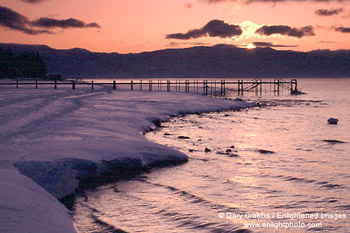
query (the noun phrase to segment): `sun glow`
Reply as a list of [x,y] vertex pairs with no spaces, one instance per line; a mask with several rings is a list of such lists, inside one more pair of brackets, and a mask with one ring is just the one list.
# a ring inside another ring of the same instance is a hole
[[249,49],[253,49],[257,47],[253,44],[253,43],[249,43],[246,48]]

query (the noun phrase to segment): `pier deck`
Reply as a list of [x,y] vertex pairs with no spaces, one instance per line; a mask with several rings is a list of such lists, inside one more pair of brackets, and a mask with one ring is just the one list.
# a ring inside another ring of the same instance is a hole
[[94,81],[88,82],[76,80],[56,81],[21,81],[17,80],[13,82],[0,82],[0,86],[16,86],[17,89],[21,86],[32,86],[37,89],[41,86],[51,85],[56,89],[61,85],[69,86],[73,89],[75,89],[79,86],[90,86],[91,90],[94,90],[94,87],[100,85],[112,87],[115,91],[119,87],[130,87],[130,90],[167,91],[185,92],[188,93],[202,93],[205,95],[225,95],[227,91],[237,91],[239,95],[247,92],[255,92],[260,94],[269,87],[270,92],[277,94],[284,90],[291,92],[298,91],[297,79],[292,79],[287,81],[279,79],[271,80],[266,80],[258,79],[256,80],[239,80],[235,81],[217,80],[155,80],[141,81],[143,80],[133,81],[118,81],[114,80],[110,82],[98,82]]

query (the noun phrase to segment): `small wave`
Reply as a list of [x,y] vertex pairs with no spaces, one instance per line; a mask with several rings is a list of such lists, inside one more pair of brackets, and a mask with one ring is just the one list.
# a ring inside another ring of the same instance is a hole
[[192,203],[205,203],[209,204],[209,201],[208,201],[201,197],[195,195],[183,190],[181,190],[172,186],[165,185],[156,183],[154,183],[147,181],[143,181],[149,184],[154,185],[156,186],[165,188],[171,191],[175,194],[177,194],[184,197],[188,198]]
[[344,187],[343,185],[335,184],[334,184],[324,181],[320,182],[317,182],[317,184],[321,185],[321,187],[329,189],[343,188]]
[[286,181],[294,181],[300,183],[313,183],[319,185],[323,188],[329,189],[333,189],[344,188],[344,186],[343,185],[330,183],[326,181],[317,181],[312,179],[300,178],[291,176],[287,176],[279,175],[274,177],[279,178],[281,178]]
[[336,206],[335,208],[341,210],[350,210],[350,205],[338,205],[340,206]]
[[335,203],[339,201],[339,200],[333,197],[328,197],[330,198],[325,198],[323,201],[327,203]]
[[275,209],[297,209],[301,207],[301,206],[295,203],[291,203],[291,204],[280,205],[272,206],[271,207]]
[[314,183],[317,181],[310,179],[299,178],[297,177],[288,176],[284,178],[286,179],[285,180],[289,181],[293,181],[305,183]]
[[289,181],[293,181],[301,183],[314,183],[317,181],[315,180],[302,178],[290,176],[279,175],[277,176],[273,176],[276,178],[281,178],[282,180]]
[[176,223],[176,228],[179,232],[183,232],[179,229],[188,229],[188,232],[192,232],[192,230],[202,230],[205,232],[251,232],[245,229],[240,229],[239,227],[232,224],[225,224],[220,222],[212,221],[208,221],[208,219],[204,219],[200,216],[194,214],[184,213],[177,211],[171,211],[167,209],[163,209],[155,213],[167,218],[173,223]]
[[319,228],[312,228],[305,230],[308,232],[340,232],[341,227],[325,226],[323,226]]
[[160,187],[166,188],[175,194],[180,196],[184,198],[193,204],[197,204],[204,205],[208,207],[213,210],[217,210],[229,212],[233,212],[241,214],[245,214],[245,211],[238,208],[233,207],[221,204],[219,204],[198,196],[187,191],[181,190],[172,186],[155,183],[145,180],[143,182]]
[[95,231],[93,232],[106,233],[112,233],[110,232],[117,233],[126,233],[128,232],[115,228],[114,226],[110,225],[107,223],[98,218],[96,215],[92,214],[90,216],[93,220],[96,225],[100,227],[100,229],[94,229]]

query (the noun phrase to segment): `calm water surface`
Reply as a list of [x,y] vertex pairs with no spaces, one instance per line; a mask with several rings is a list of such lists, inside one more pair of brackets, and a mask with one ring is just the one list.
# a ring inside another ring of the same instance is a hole
[[[189,162],[180,166],[155,170],[132,181],[124,181],[106,185],[95,190],[85,192],[86,196],[78,197],[75,204],[74,218],[79,232],[115,232],[119,229],[128,232],[304,232],[308,231],[331,232],[350,232],[350,78],[333,81],[328,79],[301,79],[298,84],[307,95],[293,96],[286,94],[276,96],[266,93],[261,96],[246,95],[239,98],[263,103],[267,106],[247,110],[200,114],[176,118],[162,125],[160,129],[147,135],[148,139],[177,149],[187,154],[190,158]],[[331,117],[339,118],[339,125],[329,125],[326,120]],[[186,136],[190,139],[179,139],[178,136]],[[237,94],[229,94],[235,99]],[[205,153],[205,148],[212,150]]]

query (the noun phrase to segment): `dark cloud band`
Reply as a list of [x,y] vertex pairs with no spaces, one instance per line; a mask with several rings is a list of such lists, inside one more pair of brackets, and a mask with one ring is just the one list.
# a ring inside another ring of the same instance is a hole
[[350,33],[350,27],[334,27],[334,30],[338,32],[345,33]]
[[181,42],[183,43],[176,42],[172,42],[167,45],[171,47],[187,46],[204,46],[209,45],[208,43],[196,42]]
[[344,9],[342,8],[338,8],[336,9],[329,9],[331,10],[325,9],[319,9],[315,11],[315,14],[321,16],[332,16],[337,15],[344,11]]
[[44,17],[30,23],[33,26],[51,29],[52,28],[64,28],[62,29],[71,28],[82,28],[91,27],[100,28],[100,27],[97,23],[93,23],[87,24],[82,21],[75,19],[72,18],[64,20],[60,20],[51,18],[46,18]]
[[272,3],[277,4],[275,3],[292,2],[305,2],[322,3],[329,3],[334,2],[343,3],[348,1],[350,0],[245,0],[244,2],[247,4],[258,2],[263,3]]
[[33,3],[31,4],[38,3],[45,1],[47,0],[20,0],[27,3]]
[[186,33],[181,33],[169,34],[165,37],[168,39],[178,39],[185,40],[207,36],[213,37],[228,38],[235,36],[238,36],[242,34],[242,30],[240,26],[238,25],[233,25],[223,22],[225,21],[219,20],[212,20],[203,27],[199,29],[193,29],[189,31]]
[[30,21],[27,17],[16,12],[6,7],[0,6],[0,26],[1,26],[7,29],[20,31],[24,33],[32,35],[43,34],[53,34],[55,32],[47,30],[54,28],[64,28],[62,29],[71,28],[90,28],[88,27],[101,28],[97,23],[91,23],[87,24],[82,21],[75,19],[71,18],[66,20],[61,20],[50,18],[41,18],[34,21]]
[[256,33],[262,35],[269,36],[274,34],[278,34],[286,36],[301,38],[305,36],[314,36],[315,34],[312,26],[308,26],[300,28],[293,28],[289,26],[285,25],[273,25],[269,26],[265,25],[256,30],[255,34]]
[[200,0],[198,1],[203,1],[209,3],[214,3],[233,2],[242,2],[246,4],[257,3],[255,2],[264,3],[274,3],[272,4],[287,2],[312,2],[316,3],[318,2],[323,3],[328,3],[333,2],[342,3],[350,1],[350,0]]
[[39,30],[28,27],[29,22],[28,18],[8,8],[0,6],[0,26],[1,26],[8,29],[20,31],[27,34],[33,35],[46,33],[48,34],[53,33],[47,30]]
[[267,47],[282,48],[297,47],[299,46],[295,45],[276,45],[270,42],[253,42],[253,44],[257,47]]

